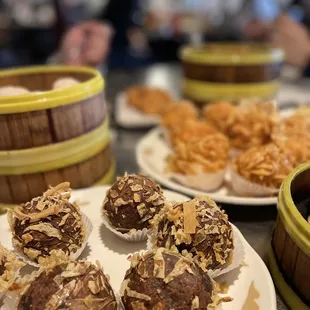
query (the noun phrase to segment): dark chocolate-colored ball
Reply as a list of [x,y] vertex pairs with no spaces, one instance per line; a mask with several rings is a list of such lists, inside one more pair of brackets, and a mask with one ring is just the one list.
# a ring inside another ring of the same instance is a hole
[[176,310],[209,309],[207,306],[216,305],[219,300],[213,280],[196,265],[193,260],[174,253],[170,252],[162,248],[160,248],[154,251],[142,254],[137,254],[132,257],[131,262],[131,267],[127,272],[121,288],[121,293],[122,299],[125,309],[132,310],[141,309]]
[[62,183],[55,187],[48,190],[41,196],[35,198],[28,202],[17,207],[8,213],[8,217],[13,236],[13,245],[22,250],[24,254],[32,260],[38,262],[39,258],[49,256],[51,251],[58,249],[64,251],[68,256],[80,249],[85,238],[85,229],[82,220],[82,216],[78,206],[69,202],[70,194],[69,183]]
[[123,233],[127,233],[132,230],[141,230],[149,227],[149,222],[162,208],[164,204],[164,199],[161,187],[152,180],[142,175],[132,175],[126,174],[122,177],[119,177],[117,180],[108,191],[104,202],[103,203],[103,212],[115,229]]
[[75,261],[61,264],[49,269],[44,270],[33,280],[20,299],[17,309],[20,310],[30,309],[34,310],[51,309],[70,309],[85,310],[89,309],[96,310],[117,310],[117,304],[114,293],[107,278],[104,274],[100,266],[83,261]]
[[152,242],[155,247],[163,247],[173,251],[179,252],[183,255],[191,257],[197,262],[204,271],[220,269],[225,263],[230,263],[234,247],[232,226],[229,222],[226,214],[208,197],[200,197],[184,203],[172,205],[166,205],[160,214],[156,216],[153,222],[154,226],[152,237]]

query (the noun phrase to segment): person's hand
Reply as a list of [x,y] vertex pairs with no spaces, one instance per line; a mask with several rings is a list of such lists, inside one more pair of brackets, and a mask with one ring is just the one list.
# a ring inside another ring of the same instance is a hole
[[269,31],[270,29],[270,24],[264,22],[257,19],[252,19],[254,20],[250,20],[246,25],[244,29],[244,35],[246,39],[251,40],[256,40],[263,41],[267,40]]
[[78,24],[67,31],[62,40],[60,51],[60,54],[62,62],[69,65],[85,65],[96,66],[105,61],[109,51],[112,34],[112,28],[109,26],[103,23],[95,21],[89,21]]
[[284,51],[286,56],[286,60],[288,63],[302,68],[306,66],[310,60],[310,41],[307,29],[302,25],[294,21],[286,14],[281,15],[274,21],[271,33],[271,42],[274,46],[282,48]]

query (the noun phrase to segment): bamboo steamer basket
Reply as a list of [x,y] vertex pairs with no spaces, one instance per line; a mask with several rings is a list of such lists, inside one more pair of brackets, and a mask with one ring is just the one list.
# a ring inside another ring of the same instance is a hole
[[251,43],[230,43],[209,43],[199,46],[186,46],[182,49],[180,55],[182,62],[184,75],[183,88],[184,96],[201,105],[211,101],[224,100],[237,101],[243,99],[269,99],[274,97],[279,89],[278,81],[284,56],[283,52],[279,49],[273,48],[267,45]]
[[283,183],[279,194],[278,205],[278,216],[272,240],[272,246],[269,253],[269,266],[276,285],[289,306],[293,309],[303,310],[310,309],[310,225],[305,218],[310,209],[310,161],[299,167],[289,175]]
[[[55,185],[64,181],[70,181],[72,188],[87,187],[96,184],[104,184],[113,182],[115,166],[110,147],[110,137],[109,124],[106,105],[104,101],[104,81],[98,71],[84,67],[52,66],[42,66],[3,71],[0,74],[0,87],[11,85],[24,87],[32,91],[43,91],[24,95],[0,97],[0,201],[2,208],[30,200],[45,191],[49,185]],[[81,83],[63,89],[51,90],[56,79],[67,77],[76,78]]]

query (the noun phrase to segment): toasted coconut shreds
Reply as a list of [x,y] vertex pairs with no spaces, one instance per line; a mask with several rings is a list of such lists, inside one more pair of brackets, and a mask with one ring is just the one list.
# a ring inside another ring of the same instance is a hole
[[274,129],[278,124],[280,120],[279,112],[276,109],[273,102],[267,102],[265,103],[259,103],[240,106],[231,121],[231,125],[227,127],[225,134],[229,137],[233,147],[239,149],[246,149],[257,146],[263,145],[270,142],[272,133]]
[[40,267],[44,269],[52,269],[56,266],[67,262],[71,259],[61,250],[52,250],[49,257],[40,257],[39,260]]
[[25,265],[24,263],[18,260],[15,254],[11,252],[6,249],[1,245],[0,246],[0,268],[1,272],[0,277],[0,292],[4,292],[8,290],[13,285],[18,273],[19,269]]
[[229,102],[224,101],[221,101],[217,102],[211,103],[205,106],[203,110],[203,115],[205,119],[221,132],[225,132],[227,127],[229,126],[236,110],[236,106]]
[[290,162],[294,167],[296,167],[301,164],[309,160],[310,160],[310,139],[303,136],[295,137],[286,137],[282,136],[284,137],[277,137],[274,141],[275,144],[280,148],[283,153],[287,155]]
[[179,127],[183,125],[185,120],[187,120],[194,119],[194,120],[198,119],[198,114],[199,116],[198,110],[193,104],[193,103],[186,101],[182,101],[177,104],[173,105],[163,116],[161,122],[161,126],[168,129],[170,131],[174,132],[174,130],[178,130]]
[[293,168],[292,164],[289,160],[288,156],[284,153],[281,150],[277,145],[273,144],[269,144],[264,146],[258,147],[254,147],[246,151],[236,158],[233,162],[233,166],[236,172],[246,179],[252,182],[265,186],[269,188],[279,188],[284,179],[290,172]]
[[309,113],[308,109],[307,112],[303,114],[301,109],[299,112],[297,112],[293,115],[283,120],[278,126],[274,128],[272,135],[273,138],[275,139],[279,137],[287,137],[298,138],[302,137],[310,139],[310,120]]
[[175,153],[168,158],[168,162],[167,171],[170,172],[180,173],[185,175],[189,175],[213,172],[217,172],[226,168],[229,158],[229,143],[227,138],[223,135],[219,133],[211,134],[199,140],[195,140],[190,142],[178,141],[175,146]]
[[33,213],[23,213],[24,206],[22,205],[18,207],[14,208],[13,215],[20,220],[28,219],[29,217],[31,223],[47,217],[51,215],[57,214],[63,211],[64,206],[61,202],[66,202],[71,196],[70,182],[65,182],[51,188],[42,194],[44,195],[32,199],[29,203],[30,209],[34,208],[40,212]]
[[65,198],[70,198],[71,196],[71,192],[70,183],[68,182],[63,182],[54,187],[50,187],[47,191],[43,193],[43,196],[47,197],[48,196],[52,196],[58,194],[62,195]]
[[185,120],[182,126],[174,128],[171,132],[170,130],[170,136],[172,144],[174,145],[178,143],[178,141],[186,142],[193,141],[198,141],[206,136],[206,135],[213,134],[217,133],[217,130],[214,129],[211,124],[207,123],[207,122],[191,119],[187,120]]
[[275,127],[279,124],[280,116],[275,104],[272,100],[265,102],[248,102],[235,106],[228,102],[218,102],[205,107],[203,114],[206,120],[223,133],[230,139],[231,146],[237,149],[245,150],[251,147],[262,145],[270,142],[272,133]]

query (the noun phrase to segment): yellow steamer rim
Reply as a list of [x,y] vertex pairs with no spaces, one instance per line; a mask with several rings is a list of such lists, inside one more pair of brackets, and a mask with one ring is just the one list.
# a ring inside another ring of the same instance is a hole
[[237,44],[225,42],[223,43],[211,43],[199,46],[186,46],[181,49],[180,57],[182,61],[199,64],[214,65],[232,65],[236,66],[241,65],[260,65],[281,62],[284,60],[284,52],[280,49],[274,48],[265,44],[258,44],[254,43],[248,44],[242,43]]
[[[281,187],[278,200],[278,217],[289,236],[307,258],[309,263],[304,262],[304,276],[309,275],[310,249],[310,225],[297,209],[292,196],[292,184],[294,180],[310,169],[310,161],[300,166],[287,177]],[[281,294],[288,304],[292,309],[305,310],[310,308],[301,299],[297,293],[291,288],[285,278],[285,270],[281,270],[277,256],[274,248],[271,248],[269,254],[269,260],[270,270],[273,276],[275,282]],[[310,189],[310,172],[305,178],[305,179],[308,184]],[[306,277],[303,281],[310,281]],[[293,251],[292,247],[289,251]]]
[[0,97],[0,114],[8,114],[44,110],[71,104],[83,100],[100,93],[104,88],[104,81],[99,72],[93,69],[85,67],[63,66],[33,66],[35,67],[15,69],[2,71],[0,73],[0,78],[8,78],[16,76],[33,75],[40,73],[46,74],[61,73],[66,73],[69,75],[73,72],[83,74],[87,74],[92,77],[84,82],[65,88],[56,90],[44,91],[44,93],[33,93],[16,96],[4,96]]

